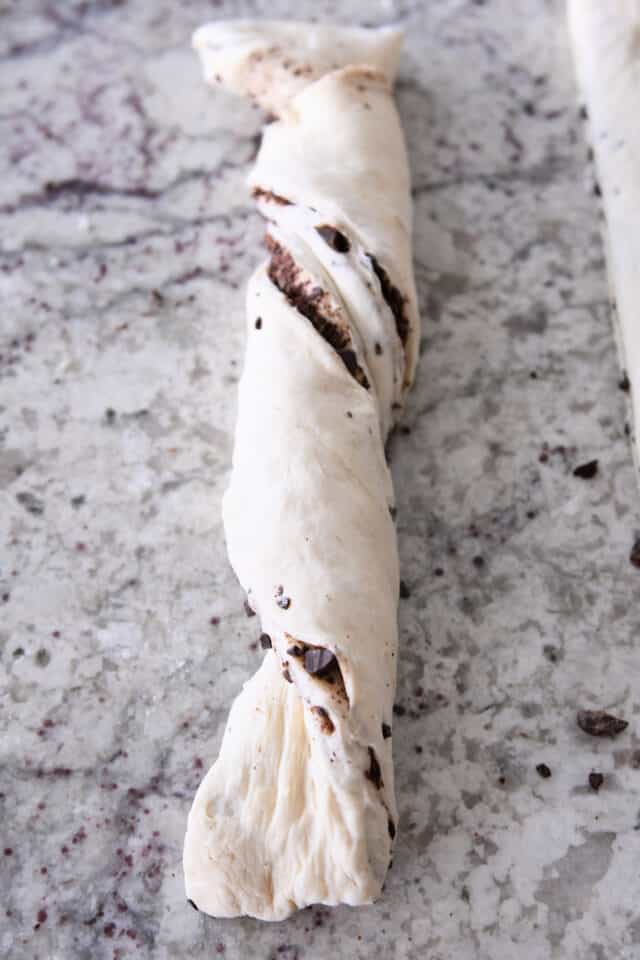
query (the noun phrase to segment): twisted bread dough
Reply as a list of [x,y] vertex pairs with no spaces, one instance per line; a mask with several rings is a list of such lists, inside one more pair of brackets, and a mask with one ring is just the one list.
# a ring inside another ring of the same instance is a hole
[[630,392],[635,425],[634,450],[636,465],[640,470],[640,455],[637,432],[640,421],[640,0],[568,0],[569,25],[579,84],[588,109],[589,124],[606,218],[606,255],[619,351],[628,382],[622,382]]
[[189,816],[184,852],[187,895],[199,909],[217,916],[247,915],[275,921],[310,903],[366,904],[379,895],[389,863],[396,824],[391,741],[397,638],[398,569],[391,480],[383,447],[414,374],[419,328],[411,261],[409,177],[403,136],[390,90],[401,41],[399,32],[240,21],[206,26],[193,37],[208,77],[256,100],[280,118],[266,127],[250,185],[268,224],[269,261],[257,269],[249,284],[247,303],[248,345],[240,389],[232,475],[222,510],[230,560],[262,625],[266,657],[232,705],[219,757],[200,785]]

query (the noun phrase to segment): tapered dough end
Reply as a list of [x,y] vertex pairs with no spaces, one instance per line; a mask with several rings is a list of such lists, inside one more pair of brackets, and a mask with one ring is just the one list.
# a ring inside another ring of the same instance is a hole
[[183,859],[187,896],[199,910],[217,917],[251,916],[266,921],[283,920],[296,910],[314,903],[361,905],[371,903],[380,893],[390,854],[390,843],[384,811],[373,799],[368,804],[366,790],[353,790],[353,783],[331,780],[329,740],[335,739],[317,730],[317,721],[292,685],[284,681],[276,655],[269,651],[257,673],[248,681],[232,707],[219,757],[199,787],[188,820]]
[[301,22],[245,20],[211,22],[199,29],[193,34],[192,45],[200,56],[205,78],[211,84],[219,83],[238,94],[255,100],[265,109],[279,116],[288,102],[305,87],[329,72],[350,65],[366,64],[379,70],[392,85],[396,73],[403,36],[403,31],[396,27],[368,28],[328,26]]

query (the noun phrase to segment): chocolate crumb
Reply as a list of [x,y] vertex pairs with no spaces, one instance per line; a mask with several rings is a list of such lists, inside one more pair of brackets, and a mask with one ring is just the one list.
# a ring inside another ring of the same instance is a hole
[[480,568],[484,566],[484,559],[481,555],[477,555],[472,558],[472,563],[478,568]]
[[551,770],[546,763],[541,763],[535,766],[536,771],[541,777],[545,779],[550,778],[552,774]]
[[399,595],[401,599],[408,599],[411,595],[410,589],[405,580],[401,579],[399,587]]
[[636,538],[631,550],[629,559],[632,565],[640,569],[640,536]]
[[263,650],[272,649],[272,644],[271,639],[269,635],[265,633],[262,633],[259,639],[260,645]]
[[368,749],[369,759],[369,767],[365,774],[366,778],[370,780],[378,790],[384,786],[382,779],[380,766],[373,748],[369,745]]
[[353,417],[353,415],[351,411],[346,411],[346,417],[352,419]]
[[392,730],[389,724],[382,722],[382,733],[383,739],[389,739],[392,735]]
[[597,459],[594,459],[578,466],[573,471],[573,475],[582,479],[591,479],[597,474],[599,463]]
[[325,708],[318,706],[311,706],[311,712],[319,719],[320,728],[322,733],[329,735],[333,734],[335,730],[334,724]]
[[626,371],[624,371],[622,377],[618,383],[618,388],[627,394],[630,390],[631,384],[628,375]]
[[255,612],[250,605],[247,599],[245,597],[244,603],[244,607],[245,613],[248,618],[255,616]]
[[317,232],[328,245],[337,252],[342,253],[348,253],[351,245],[347,237],[334,227],[327,225],[323,225],[315,228]]
[[434,569],[434,575],[440,577],[444,575],[444,569],[440,567],[438,567]]
[[586,733],[593,736],[608,736],[612,737],[617,735],[624,731],[628,726],[628,722],[611,715],[602,710],[580,710],[577,714],[577,722],[579,727]]
[[597,772],[591,772],[588,778],[589,786],[597,793],[604,782],[604,777],[601,773]]
[[262,327],[262,319],[261,317],[257,317],[255,321],[255,329],[260,330]]
[[336,660],[335,656],[332,651],[326,648],[318,647],[313,647],[306,650],[304,657],[304,666],[308,673],[314,676],[322,676],[330,671],[333,667]]
[[377,355],[382,355],[383,351],[381,344],[378,342],[376,342],[374,348],[376,356]]
[[191,905],[192,908],[198,912],[199,912],[199,908],[198,908],[193,900],[189,898],[187,898],[187,902]]
[[392,840],[395,838],[396,832],[396,828],[393,821],[389,816],[388,821],[388,829],[389,835]]
[[212,616],[209,621],[212,626],[218,626],[220,622],[220,618],[217,616]]

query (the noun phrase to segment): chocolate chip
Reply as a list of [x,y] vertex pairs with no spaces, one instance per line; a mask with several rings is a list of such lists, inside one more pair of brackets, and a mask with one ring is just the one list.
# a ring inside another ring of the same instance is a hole
[[377,789],[381,789],[384,785],[382,780],[381,771],[374,749],[370,746],[368,747],[369,759],[369,767],[365,774],[366,778],[370,780]]
[[353,417],[353,415],[351,411],[346,411],[346,417],[352,419]]
[[640,569],[640,537],[637,537],[632,547],[629,558],[632,565]]
[[595,772],[591,772],[589,775],[588,780],[590,787],[597,793],[604,782],[604,777],[601,773]]
[[262,327],[262,319],[261,317],[257,317],[255,321],[255,329],[260,330]]
[[583,479],[591,479],[598,473],[598,460],[594,459],[578,466],[573,471],[573,476]]
[[630,390],[630,380],[625,370],[622,377],[618,383],[618,388],[627,394]]
[[286,652],[289,656],[298,657],[303,656],[304,652],[304,648],[300,646],[296,645],[292,645],[292,646],[288,648]]
[[329,672],[333,667],[336,660],[335,656],[331,650],[321,647],[312,647],[307,649],[304,655],[304,666],[308,673],[315,676],[321,676]]
[[593,736],[608,736],[612,737],[617,735],[624,731],[628,726],[628,722],[611,715],[602,710],[580,710],[577,714],[577,722],[579,727],[586,733]]
[[199,912],[199,909],[194,902],[194,901],[188,898],[187,897],[187,901],[191,906],[192,908],[198,912]]
[[350,243],[347,237],[335,228],[328,225],[323,225],[315,228],[317,232],[328,245],[337,252],[342,253],[348,253],[350,249]]
[[411,592],[409,587],[405,581],[401,578],[399,586],[399,595],[401,599],[407,599],[411,596]]
[[320,728],[323,733],[329,735],[333,734],[335,730],[334,724],[325,708],[318,706],[311,706],[311,712],[319,719]]
[[282,673],[284,679],[289,683],[293,683],[290,673],[287,666],[285,666]]
[[541,763],[536,766],[536,771],[541,777],[546,779],[551,777],[552,773],[550,768],[545,763]]
[[390,725],[386,723],[382,723],[382,733],[383,739],[389,739],[392,735],[392,730]]
[[378,342],[376,342],[374,348],[376,356],[377,355],[382,355],[383,351],[381,344]]
[[247,599],[244,599],[244,608],[246,616],[250,618],[255,616],[255,612],[250,605]]
[[389,835],[392,840],[395,838],[396,832],[396,828],[393,821],[389,816],[388,821],[388,829]]
[[271,639],[269,635],[265,633],[262,633],[259,639],[260,645],[263,650],[272,649],[272,644]]

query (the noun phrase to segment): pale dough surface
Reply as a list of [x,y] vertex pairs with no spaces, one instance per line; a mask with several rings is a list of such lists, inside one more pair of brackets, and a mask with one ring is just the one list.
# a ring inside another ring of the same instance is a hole
[[579,82],[585,101],[606,219],[607,260],[622,362],[629,379],[635,427],[634,450],[638,465],[637,429],[640,422],[640,0],[569,0],[569,25]]
[[[237,93],[252,94],[281,119],[268,125],[250,180],[274,241],[291,254],[311,290],[324,290],[332,318],[346,331],[369,388],[356,381],[337,352],[260,267],[249,284],[247,303],[247,353],[241,381],[231,483],[224,498],[223,515],[230,561],[272,645],[261,666],[234,702],[218,759],[201,783],[189,817],[184,856],[187,895],[201,910],[217,916],[247,914],[267,920],[279,920],[314,902],[364,904],[379,895],[389,863],[397,824],[390,735],[396,675],[398,572],[392,485],[383,446],[413,376],[418,343],[418,318],[411,260],[411,211],[406,150],[390,88],[401,38],[395,30],[370,31],[242,22],[204,27],[194,37],[208,79],[219,79]],[[297,642],[333,652],[345,690],[308,672],[301,657],[288,653]],[[408,329],[402,337],[374,265],[378,264],[403,296]],[[349,239],[349,250],[340,253],[316,229],[328,224]]]

